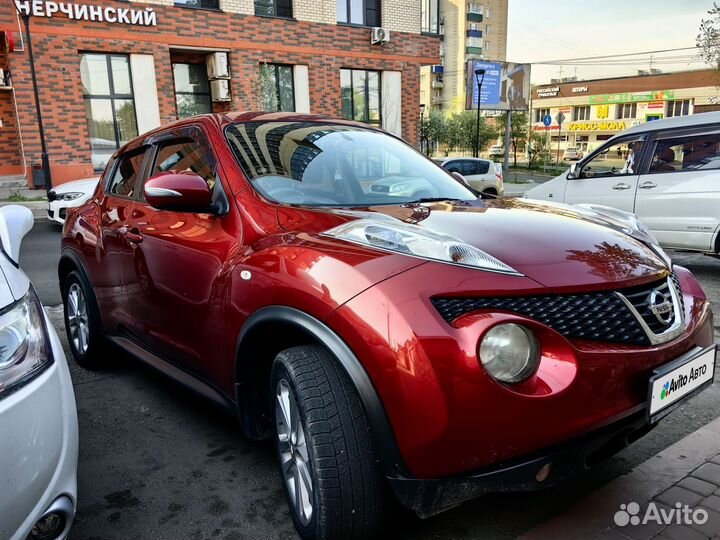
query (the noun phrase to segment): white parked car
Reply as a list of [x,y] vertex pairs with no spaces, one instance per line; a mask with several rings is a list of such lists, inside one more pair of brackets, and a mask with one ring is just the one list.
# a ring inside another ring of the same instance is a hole
[[0,207],[0,242],[3,248],[0,257],[0,348],[0,538],[4,540],[49,539],[66,539],[75,514],[77,489],[78,429],[75,399],[69,371],[60,341],[25,273],[17,267],[21,240],[32,227],[33,217],[29,209],[18,206]]
[[503,145],[499,145],[498,144],[490,146],[489,151],[489,157],[504,157],[505,154]]
[[448,158],[434,161],[448,171],[461,174],[472,188],[482,193],[499,197],[503,195],[504,187],[503,180],[502,165],[486,159],[478,158]]
[[575,161],[581,159],[583,154],[575,147],[567,147],[563,152],[563,158],[562,156],[563,161]]
[[636,126],[617,135],[559,176],[528,191],[525,197],[573,204],[588,203],[608,206],[635,213],[664,247],[673,249],[720,253],[720,111],[654,121]]
[[96,177],[67,182],[49,191],[47,213],[50,219],[63,225],[66,217],[68,208],[77,207],[83,205],[93,194],[100,179]]

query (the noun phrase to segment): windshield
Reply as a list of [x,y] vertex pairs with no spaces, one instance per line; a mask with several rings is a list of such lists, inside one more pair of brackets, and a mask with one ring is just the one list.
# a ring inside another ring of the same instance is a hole
[[471,200],[477,197],[448,173],[402,142],[384,133],[351,126],[303,122],[252,122],[232,125],[227,129],[227,139],[241,167],[256,189],[263,195],[278,202],[310,206],[368,206],[405,203],[427,199],[450,199]]

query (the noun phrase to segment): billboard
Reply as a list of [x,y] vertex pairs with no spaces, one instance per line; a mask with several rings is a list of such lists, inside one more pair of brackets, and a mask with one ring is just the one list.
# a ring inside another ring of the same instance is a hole
[[[507,110],[528,112],[530,96],[530,65],[505,62],[497,62],[481,60],[472,60],[467,62],[466,91],[466,109],[476,109],[479,103],[481,109],[507,111]],[[475,71],[479,69],[485,70],[480,96],[478,94],[478,85],[476,81]]]

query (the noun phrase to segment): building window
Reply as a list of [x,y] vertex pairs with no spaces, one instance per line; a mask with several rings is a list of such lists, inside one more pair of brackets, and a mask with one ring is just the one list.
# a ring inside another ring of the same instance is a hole
[[380,0],[337,0],[337,21],[341,23],[353,24],[376,27],[380,27]]
[[535,109],[535,122],[539,123],[543,122],[543,118],[548,115],[550,115],[550,109],[548,108],[545,108],[541,109]]
[[380,88],[380,72],[360,70],[342,69],[341,74],[342,102],[342,118],[373,124],[380,125],[381,121],[380,114],[381,101]]
[[422,24],[421,31],[425,33],[430,33],[435,34],[439,33],[439,0],[422,0]]
[[483,39],[479,37],[468,37],[467,40],[467,46],[472,47],[477,47],[482,48],[483,46]]
[[184,64],[178,63],[173,65],[177,112],[178,118],[185,118],[199,114],[203,114],[212,112],[212,107],[210,90],[206,66],[203,64]]
[[676,101],[668,101],[667,104],[666,116],[668,117],[689,115],[690,100],[678,100]]
[[485,28],[485,36],[487,36],[491,34],[492,30],[492,25],[486,25]]
[[124,55],[84,54],[81,57],[81,75],[93,166],[95,170],[103,170],[109,159],[117,149],[138,135],[136,112],[132,87],[132,81],[129,58]]
[[468,13],[481,14],[481,16],[484,12],[484,8],[481,4],[473,3],[469,3],[467,9]]
[[212,9],[219,10],[219,0],[175,0],[175,6],[193,8]]
[[590,116],[590,106],[577,106],[573,108],[573,121],[589,120]]
[[621,119],[636,118],[637,110],[637,103],[627,104],[619,104],[616,109],[617,111],[616,118]]
[[276,64],[260,64],[261,93],[261,102],[263,110],[275,112],[276,111],[291,112],[295,111],[293,66]]
[[254,2],[256,15],[273,16],[288,18],[292,18],[292,0],[255,0]]

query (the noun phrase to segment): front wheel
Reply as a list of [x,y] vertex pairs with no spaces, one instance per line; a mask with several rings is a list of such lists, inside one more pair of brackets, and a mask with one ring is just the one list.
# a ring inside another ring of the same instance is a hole
[[105,363],[107,352],[100,316],[93,292],[81,275],[76,271],[71,271],[64,280],[62,293],[63,299],[65,324],[69,345],[73,356],[79,365],[88,369],[97,369]]
[[295,526],[302,538],[315,540],[368,538],[379,531],[383,516],[385,485],[373,446],[371,429],[358,395],[348,375],[333,357],[322,347],[310,345],[297,347],[283,351],[275,359],[272,370],[271,394],[274,398],[273,411],[276,430],[275,443],[285,492]]

